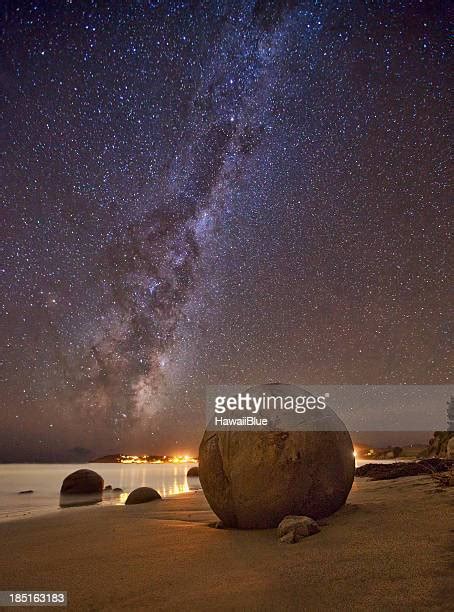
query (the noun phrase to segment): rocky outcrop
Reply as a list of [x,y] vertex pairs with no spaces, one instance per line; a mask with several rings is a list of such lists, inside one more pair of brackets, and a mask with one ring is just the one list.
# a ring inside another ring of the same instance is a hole
[[454,434],[453,437],[450,438],[447,443],[447,458],[450,459],[454,460]]
[[281,542],[286,543],[296,543],[304,538],[319,532],[320,528],[316,521],[306,516],[287,516],[278,524],[278,536]]
[[356,469],[356,476],[361,477],[368,477],[374,480],[385,480],[411,476],[422,475],[424,474],[429,475],[435,473],[444,472],[454,467],[454,460],[450,460],[437,458],[432,458],[414,462],[399,462],[384,464],[377,463],[373,464],[366,464]]
[[126,505],[147,503],[156,500],[162,499],[160,495],[157,491],[150,487],[141,487],[132,491],[128,496],[125,503]]
[[[454,431],[435,431],[432,438],[429,441],[428,447],[424,451],[420,456],[431,457],[440,457],[444,458],[448,457],[448,445],[454,444],[454,442],[450,442],[454,439]],[[454,458],[454,456],[450,458]]]

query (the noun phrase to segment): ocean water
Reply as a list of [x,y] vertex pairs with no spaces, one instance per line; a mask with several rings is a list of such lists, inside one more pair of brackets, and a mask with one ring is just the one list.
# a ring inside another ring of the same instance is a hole
[[[103,477],[105,485],[123,488],[123,493],[119,495],[105,495],[103,501],[98,505],[123,505],[130,491],[138,487],[149,486],[157,490],[163,498],[201,488],[198,478],[186,478],[187,471],[193,464],[130,464],[96,463],[93,464],[0,464],[0,521],[24,518],[39,514],[66,510],[59,507],[59,493],[62,481],[69,473],[82,468],[92,469]],[[370,461],[356,460],[357,467],[367,463],[387,463],[395,460]],[[32,494],[17,494],[25,490],[34,490]]]
[[[83,468],[93,469],[103,477],[105,485],[123,488],[123,493],[119,495],[105,495],[101,505],[124,504],[128,493],[137,487],[149,486],[155,489],[164,497],[170,496],[200,488],[198,478],[186,478],[187,470],[195,464],[129,464],[96,463],[92,464],[0,464],[0,520],[8,520],[29,517],[36,514],[66,510],[59,507],[59,493],[63,479],[73,471]],[[34,490],[32,494],[17,494],[25,490]]]

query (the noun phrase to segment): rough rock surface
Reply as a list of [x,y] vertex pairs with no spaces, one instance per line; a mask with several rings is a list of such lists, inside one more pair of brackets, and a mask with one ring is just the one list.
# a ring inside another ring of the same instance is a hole
[[421,454],[422,457],[431,457],[454,458],[454,449],[451,445],[452,456],[449,455],[449,444],[454,445],[454,442],[450,442],[454,439],[454,431],[435,431],[433,437],[429,441],[428,447]]
[[296,543],[304,538],[319,532],[320,528],[316,521],[306,516],[287,516],[278,524],[278,536],[281,542],[288,543]]
[[454,460],[454,437],[451,437],[447,443],[447,458],[450,459]]
[[414,462],[397,462],[385,464],[366,464],[356,469],[356,476],[361,477],[368,477],[374,480],[381,480],[394,479],[404,477],[443,472],[448,470],[454,466],[454,460],[436,458],[432,458]]
[[60,493],[65,496],[68,495],[82,495],[101,494],[104,486],[104,481],[102,477],[93,470],[85,469],[80,469],[68,475],[64,480],[61,487]]
[[128,496],[125,503],[127,505],[134,504],[138,504],[150,502],[155,500],[162,499],[160,495],[157,491],[150,487],[141,487],[132,491]]
[[[352,441],[341,420],[330,410],[330,427],[337,431],[214,431],[206,430],[199,449],[199,478],[208,503],[226,527],[248,528],[275,528],[284,517],[290,515],[302,515],[317,519],[330,515],[343,505],[352,486],[355,468]],[[326,426],[326,417],[322,426]]]

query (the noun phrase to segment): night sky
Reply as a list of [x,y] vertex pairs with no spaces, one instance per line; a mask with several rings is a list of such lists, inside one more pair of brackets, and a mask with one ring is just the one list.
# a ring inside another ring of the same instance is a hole
[[449,322],[449,292],[453,261],[450,225],[453,219],[448,186],[449,129],[447,116],[449,79],[448,2],[409,1],[84,2],[83,1],[6,2],[2,11],[1,98],[6,134],[2,151],[3,248],[4,373],[0,460],[76,460],[109,452],[195,453],[204,425],[204,401],[206,384],[281,382],[308,384],[442,384],[452,380],[452,326]]

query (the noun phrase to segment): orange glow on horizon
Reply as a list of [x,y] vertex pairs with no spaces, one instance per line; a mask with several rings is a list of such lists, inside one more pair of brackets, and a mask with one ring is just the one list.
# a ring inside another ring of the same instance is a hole
[[120,455],[120,463],[125,464],[156,464],[171,463],[175,464],[192,463],[197,463],[197,459],[188,455],[170,456],[165,455],[160,458],[150,458],[146,455]]

